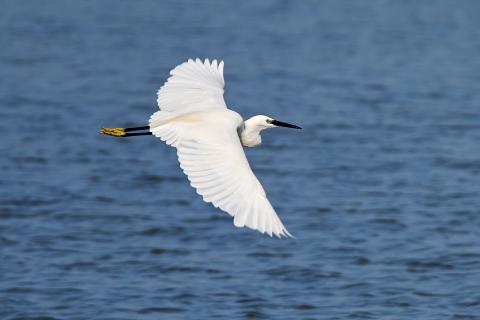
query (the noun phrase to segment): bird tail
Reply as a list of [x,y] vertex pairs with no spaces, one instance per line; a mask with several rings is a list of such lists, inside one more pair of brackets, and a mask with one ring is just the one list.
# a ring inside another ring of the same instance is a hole
[[153,129],[161,126],[167,124],[169,120],[173,119],[176,115],[177,114],[173,114],[170,112],[161,110],[159,111],[158,111],[153,114],[152,115],[149,120],[149,126]]
[[174,147],[178,146],[179,138],[175,129],[175,126],[171,126],[169,122],[170,121],[175,118],[176,115],[166,111],[161,110],[156,112],[150,117],[149,121],[149,125],[151,129],[152,134],[168,144]]

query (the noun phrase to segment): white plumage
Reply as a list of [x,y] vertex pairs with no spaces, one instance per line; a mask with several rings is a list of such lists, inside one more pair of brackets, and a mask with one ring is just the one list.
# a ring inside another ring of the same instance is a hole
[[151,116],[149,123],[151,133],[176,148],[180,166],[197,192],[203,199],[233,216],[235,226],[251,228],[272,236],[291,236],[280,220],[269,201],[263,188],[251,169],[244,152],[242,145],[253,146],[260,144],[260,131],[267,128],[276,127],[275,122],[285,124],[265,116],[257,116],[244,122],[239,114],[228,109],[223,98],[224,87],[223,62],[196,59],[187,61],[173,69],[168,80],[159,90],[157,100],[160,110]]

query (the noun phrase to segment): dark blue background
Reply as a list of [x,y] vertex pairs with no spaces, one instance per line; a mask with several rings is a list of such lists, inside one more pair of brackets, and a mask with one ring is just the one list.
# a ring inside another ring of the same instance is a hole
[[[472,1],[331,1],[1,1],[0,19],[0,319],[214,319],[480,319],[480,2]],[[99,135],[99,127],[143,125],[157,108],[155,92],[175,65],[194,57],[225,59],[226,102],[245,117],[264,114],[305,127],[302,131],[283,129],[266,131],[261,148],[246,151],[251,163],[285,225],[298,240],[274,240],[251,230],[234,228],[231,217],[200,201],[179,168],[174,150],[151,136],[121,140]]]

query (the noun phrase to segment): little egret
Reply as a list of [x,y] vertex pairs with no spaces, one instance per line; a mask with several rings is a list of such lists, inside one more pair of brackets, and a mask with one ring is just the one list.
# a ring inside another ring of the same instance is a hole
[[203,62],[198,57],[195,61],[191,59],[172,69],[169,78],[157,93],[159,110],[150,117],[148,126],[129,128],[103,128],[100,132],[111,136],[124,137],[146,135],[153,135],[177,149],[177,155],[182,169],[197,192],[203,199],[234,217],[234,225],[238,227],[247,227],[269,235],[292,237],[280,220],[269,201],[263,188],[251,169],[242,147],[255,147],[261,144],[261,131],[268,128],[281,127],[300,129],[300,127],[273,119],[263,115],[258,115],[244,121],[238,113],[228,109],[223,97],[224,90],[223,61],[218,64],[216,59],[211,62],[207,59]]

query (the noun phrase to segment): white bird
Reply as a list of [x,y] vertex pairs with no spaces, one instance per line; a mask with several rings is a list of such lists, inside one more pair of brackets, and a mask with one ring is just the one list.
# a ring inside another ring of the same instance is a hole
[[[223,95],[224,91],[223,62],[217,63],[217,59],[210,62],[207,58],[203,63],[198,57],[195,61],[191,59],[170,70],[170,76],[163,86],[159,89],[157,102],[160,109],[150,117],[149,126],[130,128],[102,128],[101,133],[121,137],[144,135],[154,135],[177,149],[177,153],[181,168],[204,201],[212,204],[234,217],[234,225],[238,227],[247,227],[272,236],[283,237],[292,236],[283,225],[269,201],[263,188],[251,169],[242,147],[255,147],[261,144],[261,130],[280,126],[299,129],[300,127],[273,119],[263,115],[258,115],[244,121],[239,114],[227,108]],[[148,129],[148,132],[130,132]]]

